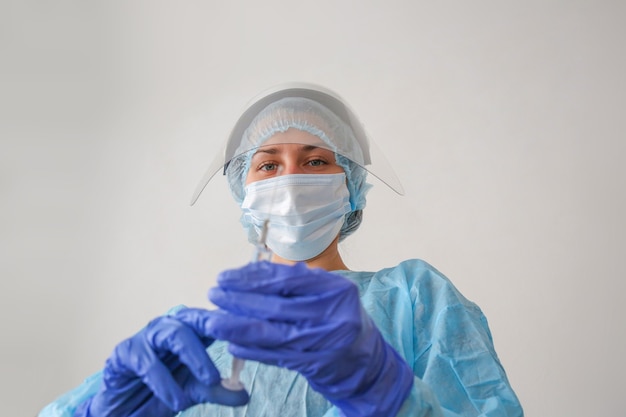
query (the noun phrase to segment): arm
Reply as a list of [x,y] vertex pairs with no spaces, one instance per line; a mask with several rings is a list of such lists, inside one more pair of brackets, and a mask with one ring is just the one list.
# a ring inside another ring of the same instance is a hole
[[225,390],[220,383],[220,375],[205,350],[215,340],[203,332],[202,319],[205,310],[193,309],[183,309],[171,315],[159,317],[153,320],[143,329],[133,336],[119,343],[107,360],[103,371],[90,378],[82,385],[66,394],[42,410],[41,417],[47,416],[80,417],[105,415],[119,417],[133,416],[168,417],[199,403],[212,402],[230,405],[239,405],[248,399],[246,391],[236,393]]
[[[397,267],[386,269],[375,274],[355,274],[361,290],[361,300],[385,338],[403,357],[412,368],[415,382],[397,415],[402,417],[415,416],[523,416],[522,408],[509,383],[496,354],[486,319],[478,307],[463,297],[447,278],[423,261],[410,260],[402,263]],[[339,410],[333,407],[324,417],[339,416]]]
[[523,410],[509,383],[505,372],[496,354],[486,319],[478,307],[472,304],[464,304],[448,305],[438,313],[433,322],[430,348],[420,357],[416,358],[414,369],[422,376],[423,383],[431,388],[441,404],[445,416],[468,416],[519,417],[523,416]]
[[318,269],[309,269],[302,263],[291,266],[260,262],[235,270],[225,271],[218,278],[219,287],[212,289],[209,299],[222,309],[212,313],[207,322],[207,332],[219,339],[230,341],[229,350],[235,356],[295,370],[307,379],[309,385],[342,411],[345,416],[391,416],[397,413],[411,389],[414,379],[411,368],[384,339],[361,304],[357,287],[344,277]]
[[[486,318],[478,306],[466,299],[444,275],[426,263],[414,260],[405,262],[397,270],[405,279],[396,281],[407,282],[407,308],[412,311],[414,341],[411,352],[403,351],[421,384],[416,384],[407,401],[422,402],[413,399],[421,397],[427,390],[437,399],[445,416],[523,416],[523,410],[509,383],[505,372],[497,356]],[[412,416],[411,411],[401,416]]]

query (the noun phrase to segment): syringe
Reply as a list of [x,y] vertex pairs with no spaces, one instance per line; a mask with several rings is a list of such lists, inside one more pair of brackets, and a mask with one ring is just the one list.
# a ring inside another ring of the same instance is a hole
[[[227,389],[233,391],[244,390],[245,388],[240,380],[240,374],[245,364],[245,360],[233,356],[231,367],[231,374],[229,378],[222,379],[222,385]],[[266,240],[268,227],[269,223],[269,219],[266,219],[263,223],[259,240],[257,244],[256,243],[255,254],[253,260],[258,262],[265,260],[270,261],[272,254],[265,244]]]
[[[245,363],[244,359],[233,357],[231,365],[231,374],[229,378],[225,378],[221,380],[221,386],[237,395],[241,394],[243,400],[243,393],[249,399],[245,386],[241,383],[240,378],[241,371],[243,370]],[[272,251],[267,247],[266,243],[269,226],[269,213],[267,218],[263,221],[259,237],[255,246],[255,250],[253,258],[253,262],[270,261],[272,257]],[[282,166],[278,166],[275,176],[279,176],[282,171]],[[271,202],[273,206],[275,195],[275,188],[272,193]]]

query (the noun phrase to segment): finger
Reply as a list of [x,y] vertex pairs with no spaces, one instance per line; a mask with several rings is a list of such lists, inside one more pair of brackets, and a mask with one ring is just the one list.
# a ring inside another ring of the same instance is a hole
[[197,314],[183,311],[177,313],[175,317],[160,317],[149,324],[146,330],[146,337],[150,344],[157,352],[171,352],[187,367],[196,378],[206,384],[213,384],[220,381],[219,373],[206,351],[206,345],[199,339],[204,336],[203,332],[196,332],[197,322]]
[[210,311],[205,309],[197,308],[188,308],[186,307],[174,313],[173,317],[189,326],[198,336],[203,345],[207,347],[212,344],[215,339],[212,335],[206,333],[205,325],[204,324],[206,320],[210,319]]
[[[170,371],[160,360],[147,341],[143,332],[117,345],[112,356],[107,363],[111,370],[110,375],[120,374],[125,375],[136,375],[152,391],[154,395],[166,404],[171,410],[179,411],[189,406],[189,402],[181,388],[174,379]],[[107,383],[113,385],[117,382],[115,377],[111,377]]]
[[121,368],[113,363],[116,359],[113,355],[107,360],[102,374],[103,380],[103,385],[92,401],[94,409],[105,415],[109,412],[122,404],[127,410],[135,410],[146,402],[155,401],[162,404],[162,401],[155,397],[152,391],[147,388],[145,384],[135,373],[128,370],[125,366]]
[[241,268],[223,271],[218,277],[217,281],[219,286],[226,290],[245,291],[250,291],[267,294],[277,294],[285,296],[313,294],[355,285],[344,277],[319,269],[310,269],[303,263],[298,263],[294,265],[284,265],[263,261],[251,263]]
[[[183,410],[173,410],[156,396],[153,396],[143,402],[136,402],[137,406],[132,408],[132,413],[127,417],[163,416],[168,416],[173,414],[174,412]],[[119,415],[119,411],[117,408],[113,408],[108,414],[102,414],[112,416]],[[190,403],[189,406],[194,405]]]
[[308,323],[301,325],[290,323],[263,320],[255,318],[234,315],[221,311],[216,311],[212,320],[207,322],[208,329],[216,338],[236,344],[253,348],[272,349],[280,348],[292,351],[309,351],[329,349],[339,349],[352,343],[359,334],[361,328],[358,320],[347,323],[323,323],[315,325]]
[[360,302],[357,291],[344,291],[344,289],[336,289],[323,293],[293,297],[285,297],[274,295],[260,294],[248,292],[226,291],[221,288],[212,288],[209,292],[209,300],[224,310],[235,314],[265,319],[291,322],[305,320],[316,322],[328,320],[335,320],[339,318],[348,317],[358,310]]
[[195,404],[208,402],[231,406],[240,406],[246,404],[249,400],[249,395],[245,390],[237,391],[232,391],[227,389],[221,384],[217,384],[209,386],[205,385],[194,379],[186,384],[185,390]]

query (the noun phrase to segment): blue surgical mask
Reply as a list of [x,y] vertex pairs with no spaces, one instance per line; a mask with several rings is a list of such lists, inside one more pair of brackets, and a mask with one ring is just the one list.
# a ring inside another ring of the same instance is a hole
[[337,174],[296,174],[279,176],[249,184],[245,188],[245,195],[242,205],[243,214],[240,220],[249,233],[249,240],[253,243],[257,242],[265,220],[269,219],[269,226],[266,244],[274,253],[287,260],[298,261],[308,260],[322,253],[338,235],[344,221],[345,214],[351,211],[345,173]]

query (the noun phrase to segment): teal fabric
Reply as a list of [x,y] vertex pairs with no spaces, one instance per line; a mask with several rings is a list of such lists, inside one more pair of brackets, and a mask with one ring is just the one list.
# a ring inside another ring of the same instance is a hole
[[[362,302],[385,338],[414,369],[415,383],[410,394],[398,416],[490,416],[523,416],[522,408],[497,357],[486,319],[479,308],[460,294],[450,281],[430,265],[420,260],[408,260],[395,267],[373,272],[337,271],[342,275],[354,281],[359,287]],[[300,416],[315,417],[340,416],[340,412],[307,385],[306,380],[293,371],[247,361],[241,378],[251,394],[251,401],[246,407],[232,408],[208,404],[197,405],[179,414],[180,417]],[[70,417],[79,403],[95,393],[101,378],[96,374],[77,388],[62,396],[43,410],[39,417]],[[224,343],[217,341],[207,349],[223,376],[229,373],[231,359]]]

